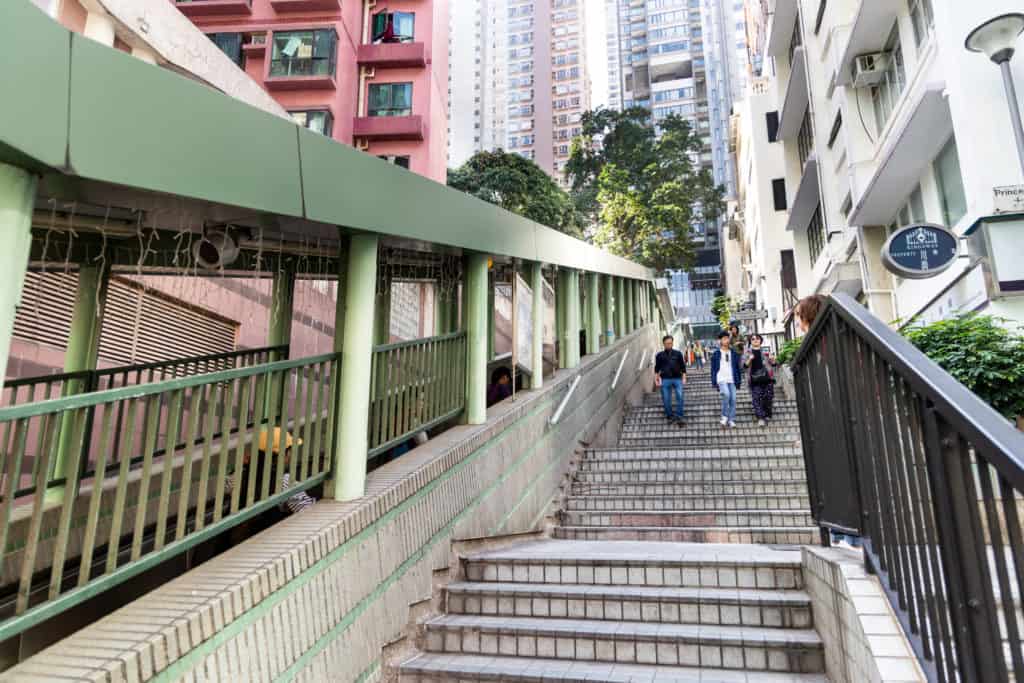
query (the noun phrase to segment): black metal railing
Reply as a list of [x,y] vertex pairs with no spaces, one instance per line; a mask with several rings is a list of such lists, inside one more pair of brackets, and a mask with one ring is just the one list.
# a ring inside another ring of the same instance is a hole
[[832,295],[807,335],[793,363],[812,513],[820,527],[862,536],[867,567],[879,577],[929,680],[947,682],[1024,680],[1024,622],[1019,599],[1024,593],[1024,436],[1003,417],[848,295]]

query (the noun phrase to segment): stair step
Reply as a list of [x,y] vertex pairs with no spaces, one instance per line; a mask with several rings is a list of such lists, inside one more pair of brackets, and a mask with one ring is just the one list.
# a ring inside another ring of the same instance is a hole
[[798,589],[803,588],[800,551],[739,543],[707,544],[700,543],[562,540],[547,539],[519,544],[512,547],[475,554],[463,559],[467,580],[475,582],[498,582],[505,583],[657,586],[723,588]]
[[726,511],[704,510],[674,510],[640,511],[610,510],[564,511],[560,513],[563,523],[569,526],[583,526],[696,527],[746,527],[750,526],[795,527],[813,526],[814,522],[807,509],[768,511],[756,509]]
[[727,481],[764,482],[789,481],[805,476],[804,467],[788,467],[768,470],[745,468],[690,469],[665,465],[659,469],[642,467],[628,469],[604,471],[580,470],[574,474],[576,481],[594,484],[693,483],[715,483]]
[[575,481],[570,485],[569,494],[575,496],[593,495],[622,496],[677,496],[700,495],[807,495],[806,479],[794,477],[793,479],[767,482],[732,481],[676,483],[596,483]]
[[723,494],[699,494],[675,496],[657,495],[638,495],[620,496],[589,493],[582,495],[571,495],[565,500],[566,510],[579,511],[601,510],[614,511],[729,510],[810,510],[809,499],[805,491],[802,495],[769,494],[751,495]]
[[565,526],[554,527],[553,534],[556,539],[596,541],[649,541],[728,544],[805,545],[818,543],[819,531],[817,527],[655,527]]
[[699,446],[724,447],[784,446],[798,447],[799,443],[797,438],[790,435],[783,438],[783,434],[774,435],[769,439],[768,435],[761,435],[757,437],[752,437],[736,434],[730,435],[725,429],[719,437],[687,436],[684,429],[680,429],[676,435],[665,435],[664,437],[620,438],[619,445],[626,446],[641,446],[652,448],[694,447]]
[[635,683],[639,681],[694,683],[701,681],[717,683],[829,683],[823,674],[778,674],[774,673],[713,670],[707,668],[629,664],[615,662],[573,661],[556,659],[507,657],[484,655],[458,655],[421,653],[400,665],[400,683],[439,683],[457,680],[461,682],[476,683],[486,681],[528,681],[557,680],[563,683]]
[[575,619],[458,615],[441,615],[424,623],[426,651],[438,653],[494,655],[584,661],[613,661],[618,663],[699,666],[716,669],[820,673],[824,671],[823,644],[817,634],[811,629],[776,629],[760,627],[594,621]]
[[782,628],[812,628],[812,615],[809,596],[801,591],[773,591],[727,588],[699,588],[501,583],[452,583],[446,587],[446,613],[455,614],[560,618],[721,625],[737,625]]
[[659,471],[710,471],[733,470],[759,470],[771,468],[804,469],[804,458],[798,454],[792,454],[773,456],[742,456],[726,455],[715,457],[660,457],[656,452],[633,457],[594,459],[585,457],[579,460],[577,468],[579,472]]

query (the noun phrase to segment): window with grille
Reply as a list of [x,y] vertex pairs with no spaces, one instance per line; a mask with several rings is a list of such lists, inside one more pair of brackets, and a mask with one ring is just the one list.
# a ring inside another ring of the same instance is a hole
[[825,227],[821,211],[820,202],[807,226],[807,233],[810,262],[812,268],[823,250],[826,242],[826,236]]

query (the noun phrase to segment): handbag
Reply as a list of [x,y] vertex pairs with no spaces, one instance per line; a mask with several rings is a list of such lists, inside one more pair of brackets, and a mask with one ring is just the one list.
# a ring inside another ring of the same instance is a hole
[[750,375],[750,382],[752,386],[761,386],[769,384],[773,382],[773,377],[768,365],[768,360],[762,356],[762,364],[760,368],[752,369]]

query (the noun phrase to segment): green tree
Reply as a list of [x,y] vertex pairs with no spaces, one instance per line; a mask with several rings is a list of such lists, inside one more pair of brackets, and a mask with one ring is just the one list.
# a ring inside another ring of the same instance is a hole
[[1024,415],[1024,337],[1006,328],[1004,320],[990,316],[969,314],[925,325],[912,325],[903,332],[910,342],[968,388],[1008,418]]
[[448,186],[461,190],[524,217],[577,237],[582,236],[581,223],[574,205],[568,193],[564,190],[534,162],[515,154],[496,150],[475,153],[462,167],[448,170],[447,181]]
[[694,162],[702,152],[702,141],[683,118],[673,115],[659,122],[657,129],[650,123],[650,112],[642,108],[633,108],[623,112],[601,109],[584,113],[581,123],[582,134],[573,141],[571,155],[566,170],[576,208],[594,226],[593,241],[599,246],[659,270],[690,267],[694,257],[692,235],[699,226],[711,224],[724,210],[723,187],[714,184],[710,171]]

